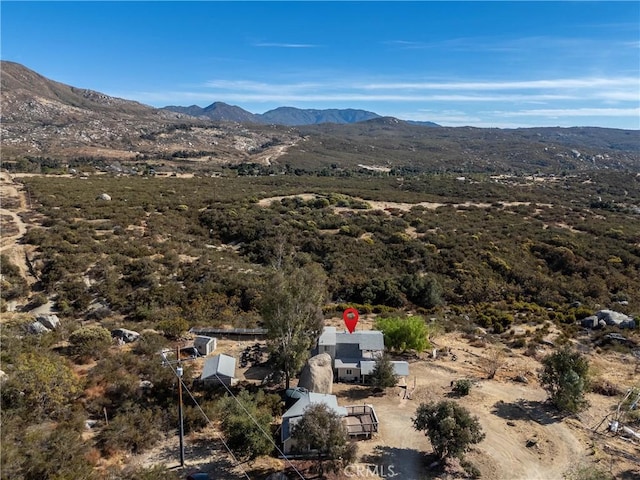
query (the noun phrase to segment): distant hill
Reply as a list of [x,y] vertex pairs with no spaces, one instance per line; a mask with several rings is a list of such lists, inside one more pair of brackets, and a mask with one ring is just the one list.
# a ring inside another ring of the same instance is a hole
[[162,109],[201,118],[206,118],[216,121],[230,121],[242,123],[271,124],[293,126],[313,125],[326,123],[345,124],[351,124],[380,117],[377,113],[355,109],[301,109],[293,107],[279,107],[261,114],[254,114],[239,107],[220,102],[216,102],[204,108],[194,105],[188,107],[174,106],[167,106]]
[[[54,157],[60,159],[101,158],[124,160],[147,159],[179,160],[192,159],[205,159],[214,163],[265,162],[284,151],[284,147],[297,141],[296,135],[281,129],[261,125],[249,130],[235,123],[213,123],[209,118],[198,120],[199,107],[188,107],[181,111],[158,109],[133,101],[112,97],[96,91],[69,86],[49,79],[15,62],[1,61],[0,66],[0,90],[3,134],[1,140],[3,162],[28,157]],[[221,120],[243,118],[243,122],[252,118],[250,113],[241,118],[242,109],[222,104],[214,104],[203,111],[205,115],[215,115]]]
[[566,173],[583,170],[610,169],[640,172],[640,138],[639,131],[589,127],[500,129],[464,127],[427,127],[423,124],[353,109],[314,110],[282,107],[257,115],[219,101],[203,109],[197,106],[160,109],[53,81],[17,63],[3,61],[0,65],[1,133],[2,162],[24,163],[26,158],[35,169],[41,164],[89,163],[103,167],[114,161],[139,163],[175,169],[209,170],[215,165],[256,164],[275,174],[286,170],[339,172],[343,169],[365,168],[369,171],[417,172]]
[[225,121],[241,123],[268,123],[261,121],[260,116],[253,114],[237,106],[233,106],[222,102],[216,102],[204,108],[194,105],[188,107],[172,106],[165,107],[162,109],[201,118],[206,118],[215,121]]
[[323,110],[311,109],[300,109],[292,107],[280,107],[266,112],[260,116],[263,122],[293,126],[300,125],[311,125],[327,123],[344,124],[350,124],[364,121],[380,117],[375,113],[363,110],[351,109],[327,109]]
[[69,108],[100,113],[107,115],[111,114],[169,118],[176,116],[136,102],[113,97],[88,89],[82,89],[60,83],[49,79],[17,63],[8,61],[1,61],[0,87],[3,103],[3,120],[11,119],[16,112],[13,107],[26,101],[29,108],[20,110],[20,117],[27,116],[35,119],[41,116],[45,118],[67,116],[70,112]]

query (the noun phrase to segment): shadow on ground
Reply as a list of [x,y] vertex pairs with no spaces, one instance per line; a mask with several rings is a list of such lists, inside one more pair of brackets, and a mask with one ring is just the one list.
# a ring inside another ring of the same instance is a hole
[[261,365],[254,365],[245,370],[244,377],[249,380],[256,380],[261,381],[271,373],[272,369],[269,367]]
[[545,402],[518,399],[514,402],[507,403],[499,400],[493,407],[492,413],[507,420],[531,420],[542,425],[547,425],[561,421],[563,417],[553,406]]
[[430,472],[429,467],[436,459],[436,457],[417,450],[405,448],[400,448],[385,446],[377,446],[371,455],[367,455],[362,458],[362,463],[352,466],[353,469],[358,468],[366,468],[372,473],[368,475],[372,477],[376,474],[381,478],[392,478],[400,480],[418,480],[436,478],[439,471],[435,470]]
[[384,391],[374,393],[372,388],[358,385],[354,386],[346,390],[335,392],[334,393],[338,398],[342,398],[353,401],[358,400],[364,400],[373,396],[384,396]]

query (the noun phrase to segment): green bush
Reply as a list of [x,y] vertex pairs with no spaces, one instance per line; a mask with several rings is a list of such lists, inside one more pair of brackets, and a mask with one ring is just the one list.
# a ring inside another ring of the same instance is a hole
[[458,379],[454,384],[453,388],[453,392],[461,396],[465,396],[469,394],[472,384],[471,380],[467,379]]
[[69,338],[72,353],[81,357],[100,357],[108,348],[112,342],[110,331],[98,325],[81,327],[73,332],[72,332]]
[[33,419],[38,419],[44,416],[55,419],[62,417],[67,413],[69,406],[80,396],[82,384],[63,358],[55,355],[30,352],[20,354],[13,359],[15,363],[6,369],[8,376],[0,391],[3,409],[22,410]]
[[157,329],[163,332],[166,337],[174,340],[180,338],[189,328],[189,323],[183,318],[174,318],[160,321],[157,325]]
[[589,387],[589,363],[586,357],[577,352],[571,350],[570,346],[564,346],[542,360],[543,369],[540,375],[540,382],[550,395],[551,400],[559,410],[575,413],[585,408],[588,404],[585,395]]
[[261,455],[269,454],[274,447],[268,435],[273,418],[267,407],[258,405],[256,398],[244,389],[234,398],[227,395],[219,401],[218,409],[223,415],[221,426],[229,446],[237,457],[244,459],[253,459]]
[[123,411],[119,413],[113,418],[109,420],[109,424],[104,427],[97,436],[97,443],[101,450],[107,454],[111,455],[117,452],[121,452],[140,453],[150,448],[160,440],[161,436],[160,426],[162,425],[160,415],[149,409],[144,409],[134,405],[130,410]]
[[441,459],[456,457],[461,458],[470,445],[481,442],[485,437],[477,417],[472,417],[468,410],[452,401],[441,401],[438,403],[420,404],[412,421],[415,429],[419,431],[424,431],[429,438],[434,449],[436,456]]
[[422,317],[411,316],[406,318],[396,317],[378,318],[375,323],[375,328],[383,332],[385,345],[388,349],[404,352],[408,350],[413,350],[421,352],[431,347],[428,338],[429,331]]

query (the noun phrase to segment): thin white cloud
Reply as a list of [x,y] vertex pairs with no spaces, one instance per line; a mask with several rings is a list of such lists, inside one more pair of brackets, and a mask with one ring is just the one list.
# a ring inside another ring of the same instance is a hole
[[134,95],[143,101],[160,101],[164,99],[184,100],[198,98],[214,98],[220,101],[251,102],[352,102],[466,102],[470,103],[497,102],[543,103],[549,101],[570,100],[579,98],[566,95],[521,95],[517,94],[493,95],[440,95],[385,94],[350,92],[320,92],[316,93],[293,91],[289,91],[285,88],[280,88],[280,92],[269,91],[261,92],[250,91],[242,92],[223,91],[213,92],[139,92]]
[[289,43],[267,42],[262,42],[258,43],[254,43],[253,46],[256,47],[284,48],[295,48],[293,49],[302,48],[318,48],[319,45],[310,44],[294,43]]
[[640,117],[640,108],[586,108],[542,109],[537,109],[513,111],[508,111],[492,112],[496,114],[509,117],[526,116],[540,116],[552,118],[569,117]]
[[322,89],[333,88],[333,85],[311,82],[289,83],[284,84],[274,83],[269,83],[240,80],[211,80],[203,84],[204,87],[222,91],[241,92],[250,92],[270,94],[280,94],[284,91],[288,92],[297,91],[307,91],[320,88]]
[[395,89],[430,90],[518,90],[541,89],[566,89],[608,87],[640,87],[640,79],[632,77],[623,77],[621,78],[573,78],[541,80],[466,82],[398,82],[374,83],[359,85],[363,89],[372,90]]

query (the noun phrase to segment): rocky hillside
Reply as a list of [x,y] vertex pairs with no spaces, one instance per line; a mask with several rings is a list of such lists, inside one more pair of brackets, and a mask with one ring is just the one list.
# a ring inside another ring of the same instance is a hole
[[283,146],[294,144],[299,139],[285,129],[263,127],[249,130],[238,124],[216,124],[210,121],[202,121],[184,114],[157,109],[132,101],[112,97],[95,91],[77,88],[50,80],[17,63],[3,61],[1,65],[2,148],[4,161],[25,157],[85,158],[96,157],[114,159],[193,158],[225,163],[250,162],[262,163],[283,151]]
[[180,113],[196,117],[217,121],[226,121],[242,123],[266,123],[261,121],[260,116],[249,112],[237,106],[229,105],[222,102],[215,102],[204,108],[194,105],[188,107],[174,106],[168,106],[163,108],[164,111]]
[[289,171],[314,171],[325,170],[325,174],[341,174],[341,169],[365,169],[403,174],[424,172],[569,173],[573,171],[608,169],[640,172],[640,136],[637,131],[597,128],[560,128],[498,129],[431,127],[361,110],[306,110],[284,107],[257,116],[237,107],[218,102],[206,107],[173,107],[175,111],[161,109],[52,81],[16,63],[1,62],[1,143],[3,163],[52,159],[56,161],[73,160],[75,164],[87,161],[95,165],[103,160],[146,162],[147,166],[162,164],[176,170],[205,170],[217,165],[242,164],[263,164],[267,169],[248,168],[250,172],[273,174]]

